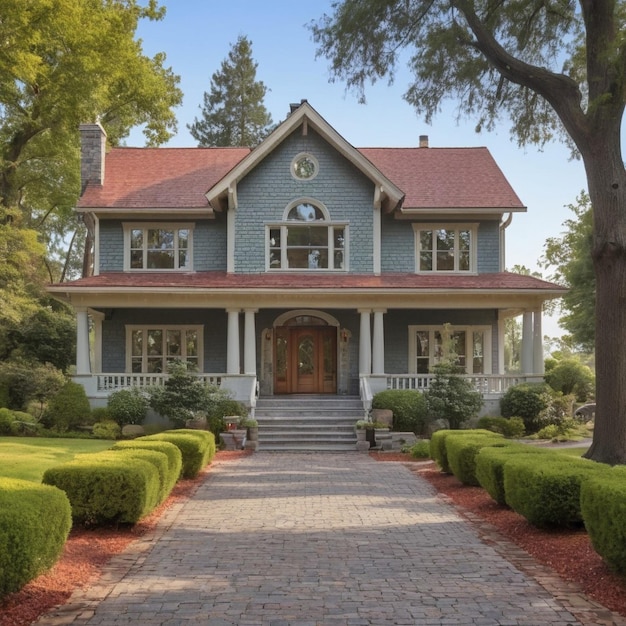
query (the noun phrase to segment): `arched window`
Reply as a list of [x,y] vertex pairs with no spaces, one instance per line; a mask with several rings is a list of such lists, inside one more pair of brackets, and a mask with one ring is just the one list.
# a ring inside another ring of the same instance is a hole
[[301,199],[288,205],[283,214],[283,222],[267,226],[268,270],[346,270],[347,224],[332,222],[327,209],[318,202],[308,199]]

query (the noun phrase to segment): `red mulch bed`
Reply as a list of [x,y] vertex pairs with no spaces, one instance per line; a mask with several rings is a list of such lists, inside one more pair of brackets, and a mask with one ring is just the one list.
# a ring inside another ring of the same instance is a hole
[[446,496],[454,503],[461,514],[470,513],[484,520],[496,528],[501,535],[527,552],[538,562],[550,568],[565,580],[577,583],[585,594],[613,612],[626,616],[626,579],[611,571],[592,547],[588,535],[584,529],[566,530],[544,530],[533,527],[521,516],[510,509],[496,503],[482,488],[462,485],[454,476],[442,473],[433,462],[417,462],[407,454],[387,452],[371,452],[370,456],[379,461],[398,461],[411,463],[411,468],[433,485],[438,492]]
[[[453,476],[442,474],[432,462],[417,462],[407,454],[386,452],[380,453],[373,452],[369,455],[378,461],[398,461],[410,463],[412,470],[417,472],[456,505],[461,513],[468,512],[479,517],[497,528],[501,535],[521,547],[539,562],[551,568],[563,578],[578,584],[587,595],[616,613],[626,616],[626,580],[611,572],[593,549],[584,530],[560,531],[545,531],[534,528],[520,516],[509,509],[498,505],[480,488],[464,486]],[[114,556],[122,552],[132,542],[154,528],[163,512],[174,504],[190,496],[201,483],[210,469],[210,465],[196,479],[179,481],[168,500],[149,516],[131,528],[101,528],[90,530],[78,528],[72,530],[59,561],[50,571],[27,584],[24,588],[0,601],[0,626],[27,626],[55,606],[65,604],[75,589],[85,587],[97,580],[102,567]],[[217,452],[215,463],[250,454],[246,451],[225,452]]]

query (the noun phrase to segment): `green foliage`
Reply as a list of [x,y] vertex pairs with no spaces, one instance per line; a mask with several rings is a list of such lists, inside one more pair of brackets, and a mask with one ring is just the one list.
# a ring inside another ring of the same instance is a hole
[[427,404],[431,417],[446,419],[453,430],[459,429],[464,422],[477,415],[483,405],[482,395],[475,390],[471,382],[458,374],[458,369],[452,363],[442,362],[433,367],[435,376],[425,394]]
[[503,435],[507,438],[520,438],[524,436],[525,432],[525,425],[523,420],[518,417],[512,417],[508,418],[497,416],[483,416],[478,421],[477,428],[489,430]]
[[591,477],[581,485],[581,509],[586,528],[593,546],[596,551],[610,567],[622,575],[626,573],[626,470],[622,467],[617,467],[600,475]]
[[239,36],[237,42],[232,46],[227,59],[222,62],[221,69],[212,75],[210,93],[205,92],[201,119],[195,119],[193,124],[188,126],[191,134],[198,142],[198,146],[255,146],[271,131],[272,119],[263,103],[267,90],[263,82],[256,80],[256,71],[258,64],[253,61],[251,43],[246,36]]
[[109,454],[128,455],[129,458],[135,459],[140,459],[151,463],[157,470],[159,478],[159,488],[156,501],[153,506],[160,504],[169,496],[172,486],[170,471],[169,460],[167,454],[159,450],[136,447],[124,447],[118,448],[114,447]]
[[440,430],[433,433],[430,440],[430,451],[431,457],[439,466],[442,472],[451,473],[447,454],[446,443],[447,438],[451,436],[467,436],[486,435],[491,437],[495,434],[489,430],[475,429],[470,430]]
[[[570,334],[574,342],[584,350],[592,352],[594,348],[595,336],[595,294],[596,284],[591,253],[592,246],[593,216],[591,202],[587,193],[582,191],[577,198],[577,204],[571,204],[567,206],[574,214],[574,218],[566,220],[563,225],[566,229],[562,236],[548,238],[544,246],[544,255],[541,260],[542,266],[554,269],[550,279],[567,287],[568,291],[561,300],[561,309],[567,313],[559,319],[559,325]],[[565,394],[573,392],[560,389]]]
[[67,380],[61,371],[50,364],[42,364],[35,361],[19,358],[15,358],[0,363],[0,383],[6,391],[6,396],[8,407],[16,410],[20,410],[27,406],[30,402],[35,401],[39,404],[36,417],[41,418],[46,402],[64,386]]
[[65,491],[71,504],[73,522],[86,525],[120,523],[134,524],[150,512],[158,501],[160,486],[158,471],[153,464],[141,459],[130,459],[123,455],[110,452],[103,452],[98,454],[84,455],[73,461],[47,469],[43,476],[43,483],[53,485]]
[[28,582],[54,565],[60,556],[71,527],[71,508],[67,497],[61,490],[52,487],[16,479],[0,478],[0,598],[19,590]]
[[413,445],[408,445],[402,450],[407,452],[414,458],[420,458],[425,459],[430,458],[430,441],[426,439],[416,441]]
[[423,394],[416,390],[385,390],[375,394],[372,400],[372,409],[387,409],[392,411],[393,415],[393,430],[401,432],[412,432],[418,435],[423,434],[425,428],[428,411],[426,400]]
[[99,439],[115,440],[121,437],[121,428],[118,423],[112,420],[107,420],[103,421],[97,422],[93,425],[93,436]]
[[182,476],[185,478],[193,478],[213,459],[216,449],[215,437],[212,432],[199,430],[183,429],[171,430],[160,433],[139,438],[135,441],[164,441],[172,443],[180,449],[182,456]]
[[595,389],[595,376],[589,367],[584,365],[575,359],[563,359],[558,361],[546,371],[545,380],[552,389],[565,395],[574,395],[577,402],[585,402],[594,395]]
[[110,394],[107,401],[107,408],[110,414],[111,418],[121,426],[128,424],[141,424],[145,417],[149,408],[150,404],[147,398],[141,390],[135,386],[129,389],[121,389]]
[[44,417],[44,424],[48,427],[63,433],[75,429],[86,422],[90,419],[91,411],[90,405],[83,386],[72,381],[68,381],[50,401]]
[[168,470],[165,478],[164,491],[169,494],[180,477],[182,470],[182,454],[179,448],[175,444],[165,441],[150,441],[145,439],[137,439],[130,441],[119,441],[113,446],[113,450],[124,450],[128,449],[139,450],[153,450],[165,454],[168,461]]
[[570,527],[582,525],[583,519],[580,504],[580,494],[581,484],[592,475],[606,472],[608,467],[594,462],[568,456],[550,455],[550,458],[542,458],[541,464],[531,457],[512,456],[504,465],[504,491],[507,504],[518,513],[525,517],[531,524],[540,527]]
[[505,441],[502,436],[495,433],[489,435],[481,434],[470,436],[448,436],[445,440],[446,453],[450,469],[456,478],[464,484],[477,486],[479,484],[476,474],[476,457],[480,450],[485,447],[505,447],[512,444]]
[[579,440],[589,435],[585,427],[572,418],[567,418],[557,423],[548,425],[541,429],[536,434],[536,438],[541,439],[549,439],[556,442],[561,441],[566,441]]
[[524,383],[511,387],[507,390],[501,400],[500,406],[503,417],[522,417],[528,434],[534,433],[543,427],[552,424],[557,424],[564,420],[571,412],[571,398],[555,392],[546,383]]
[[513,455],[520,455],[524,456],[540,454],[550,454],[547,450],[524,444],[512,444],[505,447],[491,447],[481,448],[475,460],[476,465],[475,474],[477,480],[480,486],[500,505],[506,505],[505,491],[504,486],[504,465]]

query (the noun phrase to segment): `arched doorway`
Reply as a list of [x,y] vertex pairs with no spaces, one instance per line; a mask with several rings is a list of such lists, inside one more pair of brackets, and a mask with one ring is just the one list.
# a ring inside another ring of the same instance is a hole
[[298,312],[287,318],[278,319],[274,331],[274,394],[337,394],[337,337],[338,327],[329,316],[314,312]]

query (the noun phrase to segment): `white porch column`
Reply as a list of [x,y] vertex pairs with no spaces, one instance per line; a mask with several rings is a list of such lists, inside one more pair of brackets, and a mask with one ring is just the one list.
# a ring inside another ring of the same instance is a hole
[[227,374],[240,374],[240,358],[239,335],[239,309],[228,309],[227,312],[228,316],[227,339]]
[[258,309],[245,309],[244,314],[244,374],[256,374],[256,344],[255,321],[255,315]]
[[76,375],[87,375],[91,374],[89,335],[89,320],[87,308],[80,307],[76,309],[77,323],[76,359]]
[[92,310],[90,314],[92,319],[94,332],[93,353],[92,373],[102,373],[102,326],[105,315],[102,313]]
[[371,310],[367,309],[365,310],[359,310],[360,316],[360,330],[359,353],[359,374],[369,376],[371,373],[371,337],[370,322]]
[[532,312],[528,311],[523,314],[522,335],[521,366],[521,374],[531,374],[533,369],[533,316]]
[[498,342],[498,364],[497,373],[501,375],[505,375],[505,339],[506,321],[500,314],[498,318],[497,326]]
[[381,232],[382,228],[381,223],[381,216],[382,212],[380,206],[374,208],[373,217],[373,270],[375,275],[381,275],[381,266],[382,262],[381,260],[382,236]]
[[385,366],[384,341],[384,331],[383,316],[386,312],[386,310],[374,310],[373,339],[372,366],[372,374],[384,374]]
[[542,309],[540,308],[533,312],[533,373],[538,374],[544,374],[543,336],[542,335]]

